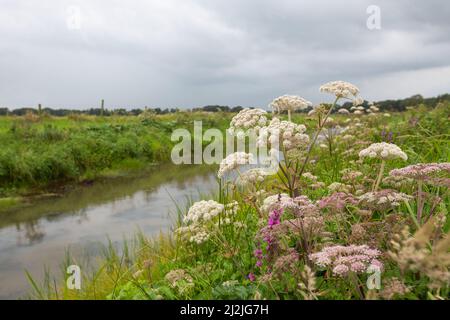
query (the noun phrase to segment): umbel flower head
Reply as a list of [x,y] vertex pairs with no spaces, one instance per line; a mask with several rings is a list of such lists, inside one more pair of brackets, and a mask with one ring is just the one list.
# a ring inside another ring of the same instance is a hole
[[293,95],[283,95],[273,100],[270,105],[274,111],[278,112],[287,111],[303,110],[309,108],[307,107],[313,104],[309,101],[301,97]]
[[232,118],[230,125],[229,131],[232,135],[240,131],[244,131],[253,130],[258,133],[260,128],[266,126],[267,122],[267,112],[261,109],[256,108],[256,109],[245,108]]
[[394,208],[399,206],[403,203],[408,201],[412,199],[412,197],[406,194],[398,192],[388,189],[372,192],[368,192],[359,196],[359,202],[360,206],[367,209],[378,210],[386,210]]
[[349,272],[360,273],[366,272],[370,268],[373,270],[380,270],[383,268],[383,264],[377,259],[381,254],[379,250],[370,248],[366,245],[359,245],[361,246],[354,245],[346,246],[337,245],[326,247],[321,251],[310,255],[309,257],[313,263],[320,267],[331,267],[334,275],[341,276],[346,276]]
[[208,221],[221,213],[224,209],[224,205],[217,202],[213,200],[203,200],[194,203],[188,211],[187,215],[183,218],[184,223],[190,223],[188,222],[197,223],[204,221]]
[[261,211],[265,213],[268,213],[274,210],[281,209],[291,208],[295,206],[295,204],[290,196],[284,193],[279,193],[281,194],[272,195],[265,198],[261,207]]
[[254,158],[252,154],[243,152],[237,152],[229,155],[224,159],[221,161],[220,166],[218,172],[218,178],[221,179],[228,173],[236,169],[240,166],[249,164],[253,162]]
[[281,121],[277,118],[273,118],[268,126],[261,129],[260,134],[258,138],[258,145],[263,146],[268,143],[273,147],[278,143],[282,145],[286,151],[297,148],[306,147],[309,143],[309,136],[305,134],[306,128],[303,124],[296,124],[292,122],[288,121]]
[[354,100],[356,99],[359,93],[359,89],[354,85],[348,82],[342,81],[333,81],[325,84],[320,87],[320,91],[323,92],[329,93],[334,95],[338,98],[345,98],[349,99]]
[[450,173],[450,163],[421,163],[412,165],[399,169],[395,169],[390,171],[390,176],[399,177],[409,178],[417,180],[427,180],[432,177],[440,173]]
[[359,156],[361,159],[366,157],[371,158],[378,158],[384,160],[399,158],[406,161],[408,158],[406,154],[397,145],[390,143],[382,142],[380,143],[374,143],[365,149],[364,149],[359,152]]
[[266,175],[267,175],[263,169],[259,168],[253,168],[241,174],[238,179],[237,182],[240,186],[254,185],[263,181],[264,181]]
[[339,114],[350,114],[350,112],[346,109],[344,108],[340,108],[338,111]]

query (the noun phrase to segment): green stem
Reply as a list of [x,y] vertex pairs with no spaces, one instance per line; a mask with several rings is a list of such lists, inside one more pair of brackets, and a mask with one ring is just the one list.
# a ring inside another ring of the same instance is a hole
[[376,180],[374,184],[373,191],[374,193],[378,188],[380,183],[383,175],[385,164],[385,160],[382,160],[380,167],[380,169]]

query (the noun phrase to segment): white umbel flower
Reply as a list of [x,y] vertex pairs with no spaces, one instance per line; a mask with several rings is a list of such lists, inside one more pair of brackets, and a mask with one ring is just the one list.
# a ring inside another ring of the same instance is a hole
[[254,130],[257,134],[260,128],[267,125],[267,112],[261,109],[255,108],[257,109],[251,109],[247,108],[242,110],[236,115],[231,119],[229,131],[231,134],[235,134],[241,131],[246,132],[250,130]]
[[270,196],[264,199],[264,200],[261,207],[261,211],[265,213],[268,213],[276,209],[294,207],[295,205],[292,198],[288,195],[284,193],[280,193],[282,194],[278,194]]
[[284,95],[275,99],[271,102],[270,106],[273,110],[277,112],[288,111],[303,110],[308,108],[308,107],[313,104],[309,101],[301,97],[293,95]]
[[344,108],[340,108],[337,112],[340,114],[349,114],[350,112],[346,109]]
[[192,205],[188,211],[187,215],[183,218],[184,223],[193,223],[195,224],[204,221],[208,221],[221,213],[224,209],[224,205],[217,202],[213,200],[201,200],[203,201],[196,202]]
[[305,147],[309,144],[309,136],[305,134],[306,128],[304,125],[298,124],[288,121],[281,121],[277,118],[273,118],[269,125],[270,126],[265,127],[260,130],[260,134],[258,138],[258,145],[263,146],[267,143],[273,147],[278,143],[282,145],[286,151],[298,148]]
[[412,197],[406,194],[394,191],[394,190],[385,189],[380,191],[374,192],[368,192],[359,196],[359,204],[363,207],[368,209],[379,210],[385,210],[393,208],[400,206],[404,202],[412,200]]
[[259,183],[264,181],[266,175],[267,175],[265,171],[263,169],[259,168],[255,168],[247,171],[241,174],[238,179],[238,184],[242,186],[253,185],[255,185]]
[[359,98],[357,97],[359,93],[359,89],[354,85],[348,82],[342,81],[333,81],[325,84],[320,87],[320,91],[332,94],[339,98],[346,98],[360,102]]
[[210,235],[207,231],[203,230],[200,231],[192,235],[189,240],[190,242],[195,243],[198,245],[199,245],[205,242],[209,239]]
[[396,145],[391,143],[382,142],[380,143],[374,143],[365,149],[361,150],[359,153],[359,157],[362,159],[367,157],[370,158],[378,158],[383,160],[400,158],[406,161],[408,158],[405,152],[402,151],[401,148]]
[[243,152],[237,152],[232,154],[231,154],[221,161],[220,166],[218,172],[218,177],[219,179],[223,178],[226,174],[238,168],[239,166],[248,164],[253,163],[254,159],[252,154],[247,153]]

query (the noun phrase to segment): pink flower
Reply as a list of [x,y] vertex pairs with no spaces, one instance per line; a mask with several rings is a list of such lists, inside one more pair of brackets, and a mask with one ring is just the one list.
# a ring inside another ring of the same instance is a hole
[[399,169],[395,169],[390,171],[390,176],[398,176],[410,178],[418,180],[425,180],[429,179],[431,175],[434,175],[443,172],[450,173],[450,163],[421,163],[412,165]]
[[352,271],[356,273],[360,273],[364,272],[367,268],[365,264],[359,261],[357,261],[353,263],[350,265],[351,272]]
[[354,245],[346,246],[336,245],[332,246],[326,247],[319,252],[311,254],[309,255],[310,260],[320,267],[331,267],[334,274],[338,276],[345,276],[350,271],[357,273],[362,273],[366,271],[369,266],[374,266],[380,270],[383,265],[377,258],[382,254],[378,250],[369,248],[367,245],[358,246]]
[[345,265],[337,265],[337,266],[333,268],[333,273],[336,275],[343,276],[347,274],[349,270],[349,268]]
[[347,205],[353,205],[357,203],[357,200],[350,194],[349,194],[342,192],[336,192],[329,196],[324,197],[318,201],[318,205],[320,209],[329,208],[327,209],[342,210]]

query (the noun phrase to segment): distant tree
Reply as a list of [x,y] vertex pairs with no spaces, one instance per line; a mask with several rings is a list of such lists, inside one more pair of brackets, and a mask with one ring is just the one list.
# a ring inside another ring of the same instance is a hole
[[236,106],[230,109],[232,110],[229,111],[234,112],[239,112],[244,109],[242,106]]

